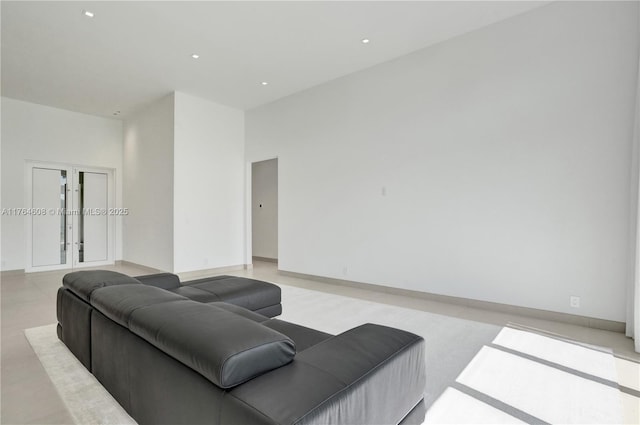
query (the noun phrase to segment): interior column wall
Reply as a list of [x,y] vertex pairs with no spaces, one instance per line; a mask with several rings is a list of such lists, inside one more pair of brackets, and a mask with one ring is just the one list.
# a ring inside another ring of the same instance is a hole
[[175,98],[174,185],[174,271],[183,272],[233,266],[245,265],[245,201],[244,197],[245,177],[244,150],[244,112],[189,95],[177,92]]
[[173,256],[174,242],[173,238],[174,168],[173,162],[174,148],[174,95],[172,94],[155,102],[126,120],[124,132],[124,184],[125,188],[124,205],[130,212],[124,218],[124,259],[131,262],[169,272],[173,271]]

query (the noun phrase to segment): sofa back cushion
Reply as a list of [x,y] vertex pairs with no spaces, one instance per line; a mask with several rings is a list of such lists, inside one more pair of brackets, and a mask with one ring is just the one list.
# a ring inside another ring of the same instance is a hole
[[67,274],[63,280],[64,286],[86,301],[103,315],[129,330],[162,351],[196,371],[221,388],[231,388],[262,374],[291,362],[295,356],[296,350],[294,342],[286,336],[257,322],[222,308],[197,302],[160,288],[143,284],[134,278],[112,271],[81,271]]
[[137,309],[130,314],[128,329],[159,349],[195,370],[221,388],[231,388],[269,371],[280,367],[292,361],[296,352],[295,345],[292,340],[280,333],[253,321],[221,308],[188,300],[178,300]]
[[63,286],[67,288],[83,300],[89,301],[93,292],[97,289],[109,286],[138,284],[137,285],[141,284],[138,280],[118,272],[103,270],[91,270],[87,271],[79,271],[66,274],[63,278]]
[[110,286],[99,288],[93,291],[90,302],[92,306],[109,318],[124,327],[129,328],[129,321],[133,312],[141,308],[144,308],[152,305],[188,299],[177,294],[156,287],[138,284],[124,285]]

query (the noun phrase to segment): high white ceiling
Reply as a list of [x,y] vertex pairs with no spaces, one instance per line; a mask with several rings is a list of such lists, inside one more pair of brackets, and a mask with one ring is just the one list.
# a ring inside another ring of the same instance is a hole
[[[122,111],[121,117],[172,91],[181,91],[240,109],[249,109],[336,78],[406,54],[541,6],[548,2],[505,1],[489,2],[390,1],[258,2],[79,1],[61,2],[1,1],[1,51],[2,95],[32,102],[90,114],[111,117],[114,111]],[[95,15],[92,19],[83,15],[82,10],[90,10]],[[194,52],[201,56],[196,61],[190,57]],[[360,43],[364,37],[372,41],[367,44]]]

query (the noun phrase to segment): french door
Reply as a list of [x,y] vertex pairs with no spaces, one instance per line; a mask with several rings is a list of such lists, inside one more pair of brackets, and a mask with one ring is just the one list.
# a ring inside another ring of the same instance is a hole
[[114,229],[113,208],[113,170],[57,164],[28,163],[26,169],[26,192],[27,205],[26,224],[27,272],[31,272],[113,264]]

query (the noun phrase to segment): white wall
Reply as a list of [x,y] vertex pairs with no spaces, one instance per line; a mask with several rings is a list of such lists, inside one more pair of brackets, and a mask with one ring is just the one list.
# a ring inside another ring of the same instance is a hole
[[173,176],[174,98],[173,94],[161,99],[126,120],[124,134],[124,207],[129,208],[129,215],[124,218],[124,259],[131,262],[167,271],[173,271],[173,213],[174,191]]
[[[26,160],[111,168],[115,170],[116,194],[116,207],[123,207],[122,188],[122,121],[102,118],[30,103],[2,97],[1,147],[2,153],[2,191],[1,198],[2,208],[14,208],[25,207],[25,185],[24,178]],[[2,251],[1,270],[25,269],[26,265],[24,217],[2,215]],[[115,260],[122,259],[122,219],[116,218]]]
[[175,92],[174,184],[174,272],[181,272],[245,264],[245,202],[244,198],[245,178],[244,151],[244,112],[182,93]]
[[[279,269],[621,321],[624,320],[629,228],[630,158],[638,59],[638,2],[558,2],[404,57],[334,81],[247,112],[247,161],[279,157]],[[581,309],[570,309],[569,296],[581,296]]]
[[252,182],[251,189],[252,201],[251,205],[252,225],[252,255],[265,258],[278,259],[278,163],[276,158],[271,160],[261,161],[252,164]]

